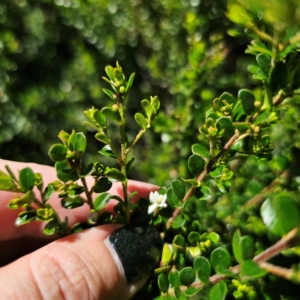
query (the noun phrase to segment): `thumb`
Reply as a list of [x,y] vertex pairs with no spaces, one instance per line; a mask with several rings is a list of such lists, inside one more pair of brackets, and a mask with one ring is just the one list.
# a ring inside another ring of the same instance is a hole
[[0,269],[1,299],[65,299],[106,299],[129,299],[146,281],[159,260],[162,247],[162,241],[157,231],[153,227],[127,225],[123,227],[115,224],[110,224],[89,229],[55,241],[40,249],[19,259],[12,263]]

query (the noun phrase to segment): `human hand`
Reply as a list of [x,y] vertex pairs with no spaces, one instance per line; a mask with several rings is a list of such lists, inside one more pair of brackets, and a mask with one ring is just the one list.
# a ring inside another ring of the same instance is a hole
[[[96,227],[59,239],[44,236],[42,232],[42,222],[33,222],[20,227],[15,227],[14,222],[19,212],[7,208],[8,201],[14,197],[14,193],[0,191],[0,266],[1,299],[70,299],[129,299],[147,280],[159,257],[162,243],[158,234],[155,230],[148,228],[138,228],[140,235],[136,238],[137,231],[135,227],[112,224]],[[83,222],[88,212],[87,208],[83,207],[71,210],[66,210],[61,207],[59,199],[54,197],[49,201],[63,218],[67,214],[71,225],[79,222]],[[24,164],[0,160],[0,170],[7,164],[15,171],[29,165],[36,172],[42,173],[46,184],[56,179],[54,168],[33,164]],[[138,191],[138,196],[147,198],[150,192],[156,189],[154,185],[132,181],[129,185],[129,191]],[[154,247],[156,255],[152,256],[143,250],[141,240],[150,242],[144,247]],[[114,184],[111,192],[122,197],[122,190],[120,184]],[[109,203],[108,210],[115,204]],[[140,267],[142,271],[136,269],[136,265]],[[125,241],[129,236],[129,242]],[[126,253],[131,255],[127,258]]]

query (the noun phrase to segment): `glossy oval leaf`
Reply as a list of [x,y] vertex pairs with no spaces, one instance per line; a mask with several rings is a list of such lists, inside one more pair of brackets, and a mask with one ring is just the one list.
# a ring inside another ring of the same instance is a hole
[[196,274],[193,268],[191,267],[184,267],[179,273],[179,280],[182,285],[188,286],[194,282],[196,278]]
[[254,101],[255,103],[255,97],[252,92],[246,89],[240,89],[238,93],[238,97],[241,101],[241,102],[243,109],[247,115],[251,115],[255,110]]
[[108,203],[111,198],[111,195],[109,193],[105,193],[105,192],[101,194],[96,197],[94,201],[94,207],[96,211],[99,211],[103,209]]
[[198,270],[197,274],[199,275],[197,276],[209,277],[211,273],[211,266],[209,261],[208,260],[208,259],[203,256],[196,257],[193,263],[194,270]]
[[61,202],[62,207],[66,208],[67,209],[73,209],[81,206],[85,203],[82,198],[77,197],[73,198],[69,197],[66,197],[62,199]]
[[2,190],[11,191],[15,189],[15,185],[13,180],[12,180],[11,176],[1,171],[0,172],[0,190]]
[[153,109],[149,100],[145,99],[141,101],[141,104],[148,118],[150,118],[153,112]]
[[231,263],[231,258],[229,253],[226,249],[222,247],[218,247],[211,252],[210,259],[211,265],[214,270],[216,270],[216,267],[219,265],[223,265],[221,266],[225,269],[230,267]]
[[209,150],[205,147],[199,144],[195,144],[193,145],[192,146],[192,150],[193,154],[195,154],[203,158],[204,160],[209,161],[211,159],[211,155]]
[[180,283],[179,278],[179,270],[178,272],[175,268],[175,270],[171,270],[168,275],[168,279],[171,286],[174,287],[179,287]]
[[111,119],[117,122],[120,122],[121,120],[120,114],[118,110],[112,110],[112,108],[108,107],[104,107],[101,111],[101,112],[106,118]]
[[95,186],[94,191],[96,193],[100,193],[108,191],[111,187],[112,186],[112,182],[106,177],[101,177],[97,182]]
[[212,300],[223,300],[225,299],[228,292],[228,289],[226,284],[225,281],[222,280],[214,285],[213,286],[210,291],[209,294],[209,299]]
[[263,269],[260,268],[257,263],[251,260],[247,260],[241,263],[241,276],[246,276],[250,278],[248,279],[255,279],[263,277],[268,272]]
[[173,208],[179,207],[180,205],[180,200],[174,192],[172,188],[169,188],[167,192],[167,200],[169,205]]
[[180,215],[178,215],[178,217],[177,215],[172,223],[172,228],[174,228],[174,229],[182,227],[185,223],[185,222],[184,218]]
[[55,144],[53,145],[52,145],[48,153],[50,157],[53,161],[61,161],[66,159],[66,155],[68,150],[66,146],[61,144]]
[[31,168],[27,167],[21,170],[19,174],[19,183],[23,191],[27,191],[32,190],[35,184],[35,175]]
[[259,66],[264,73],[268,76],[270,70],[271,62],[271,57],[265,54],[261,53],[255,57]]
[[75,181],[79,179],[79,177],[76,171],[72,169],[71,168],[66,160],[62,161],[60,161],[55,163],[55,166],[58,179],[59,179],[64,182],[66,182],[70,180],[73,181]]
[[293,199],[288,196],[284,194],[279,194],[269,198],[265,201],[261,207],[261,214],[263,221],[266,226],[274,235],[281,236],[287,233],[295,227],[299,226],[300,222],[300,213],[299,206]]
[[185,194],[185,184],[180,180],[172,180],[172,182],[171,183],[174,194],[181,200],[184,198]]
[[122,181],[121,182],[126,180],[126,178],[124,174],[119,170],[115,168],[110,168],[112,169],[107,170],[105,173],[106,176],[114,179],[118,181]]
[[203,158],[198,155],[194,154],[190,156],[188,160],[188,167],[192,174],[197,177],[198,176],[199,176],[204,169],[205,165],[205,162]]
[[273,93],[276,93],[278,90],[286,88],[289,82],[289,72],[287,67],[286,64],[280,61],[276,63],[275,67],[271,70],[270,79],[270,86]]

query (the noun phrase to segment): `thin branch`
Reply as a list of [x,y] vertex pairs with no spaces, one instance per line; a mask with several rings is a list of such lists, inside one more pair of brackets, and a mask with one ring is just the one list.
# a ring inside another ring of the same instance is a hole
[[[234,143],[239,137],[239,133],[237,131],[228,141],[223,148],[215,157],[211,158],[207,165],[201,173],[197,178],[198,183],[202,182],[205,177],[211,170],[214,165],[222,156]],[[183,207],[183,206],[175,209],[172,215],[168,221],[166,225],[166,229],[170,228],[172,223],[174,220],[180,213]],[[195,189],[195,186],[192,186],[187,193],[182,201],[184,203],[190,198],[191,198],[194,193]]]
[[299,281],[299,276],[298,272],[294,270],[281,267],[270,264],[265,262],[262,262],[258,265],[263,269],[267,271],[267,272],[277,276],[283,278],[287,280],[291,280],[295,279],[295,276]]

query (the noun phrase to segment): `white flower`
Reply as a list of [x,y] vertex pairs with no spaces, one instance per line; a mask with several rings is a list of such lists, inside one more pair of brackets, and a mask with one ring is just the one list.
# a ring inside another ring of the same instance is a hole
[[157,191],[153,192],[150,192],[149,197],[150,202],[151,204],[148,208],[148,214],[152,214],[157,207],[162,208],[167,207],[167,202],[166,204],[167,196],[165,195],[161,195]]

